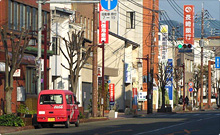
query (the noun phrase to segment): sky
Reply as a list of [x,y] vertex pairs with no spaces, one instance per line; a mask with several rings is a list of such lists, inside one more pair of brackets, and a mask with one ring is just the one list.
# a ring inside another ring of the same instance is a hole
[[[182,8],[183,10],[183,5],[194,5],[195,10],[195,14],[200,14],[201,16],[202,3],[204,3],[204,10],[208,10],[209,12],[212,16],[214,18],[217,20],[220,20],[220,0],[175,0],[175,3],[174,0],[159,0],[159,6],[160,10],[165,10],[168,14],[171,20],[174,20],[179,22],[183,22],[183,18],[179,15],[176,12],[172,7],[172,2],[175,6],[176,3],[178,6],[176,6],[183,14]],[[171,5],[169,3],[170,1]]]

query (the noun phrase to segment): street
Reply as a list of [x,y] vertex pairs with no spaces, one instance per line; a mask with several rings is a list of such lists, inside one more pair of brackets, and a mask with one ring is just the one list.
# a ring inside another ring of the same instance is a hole
[[190,113],[165,114],[157,114],[159,113],[148,115],[143,115],[139,117],[135,118],[128,118],[111,120],[105,121],[85,123],[81,123],[80,127],[76,127],[73,125],[67,129],[60,125],[57,125],[53,128],[34,129],[13,133],[10,135],[28,135],[33,134],[56,135],[61,134],[61,135],[65,134],[65,135],[69,134],[80,135],[134,135],[220,135],[220,111],[218,110],[216,111],[206,111]]

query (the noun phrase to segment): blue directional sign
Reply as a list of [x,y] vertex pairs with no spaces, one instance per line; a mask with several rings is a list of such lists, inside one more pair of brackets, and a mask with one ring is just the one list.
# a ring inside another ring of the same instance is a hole
[[101,1],[101,5],[104,9],[108,10],[112,10],[113,9],[117,6],[118,0],[101,0],[100,3]]
[[215,68],[220,69],[220,57],[215,57]]
[[166,74],[171,74],[171,77],[169,78],[167,78],[167,85],[165,87],[168,91],[169,100],[173,100],[173,80],[172,73],[173,71],[171,67],[173,66],[173,60],[172,59],[168,59],[168,65],[169,65],[171,69],[170,70],[166,70]]

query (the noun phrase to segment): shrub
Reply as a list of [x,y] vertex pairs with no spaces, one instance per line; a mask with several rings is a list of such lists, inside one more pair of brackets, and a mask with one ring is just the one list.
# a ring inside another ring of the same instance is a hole
[[4,115],[0,116],[0,126],[17,126],[15,127],[21,126],[25,126],[25,125],[23,121],[20,117],[18,117],[13,114],[6,114],[8,115]]
[[35,110],[29,110],[27,106],[23,104],[20,104],[17,110],[18,113],[27,114],[35,114],[38,112]]
[[80,111],[79,116],[80,119],[86,118],[85,117]]

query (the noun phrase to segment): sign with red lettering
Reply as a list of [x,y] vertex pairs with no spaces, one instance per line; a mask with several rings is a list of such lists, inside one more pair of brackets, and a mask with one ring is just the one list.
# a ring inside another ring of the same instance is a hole
[[[103,43],[101,42],[104,41],[104,43],[108,43],[109,41],[109,29],[108,31],[109,25],[108,27],[109,23],[108,21],[101,21],[101,12],[104,11],[105,11],[101,5],[100,3],[99,5],[99,43]],[[107,13],[107,10],[106,11]]]
[[184,44],[192,44],[193,46],[194,42],[194,5],[184,5]]
[[110,96],[109,100],[110,104],[113,102],[115,102],[115,84],[111,83],[109,85],[109,92]]

